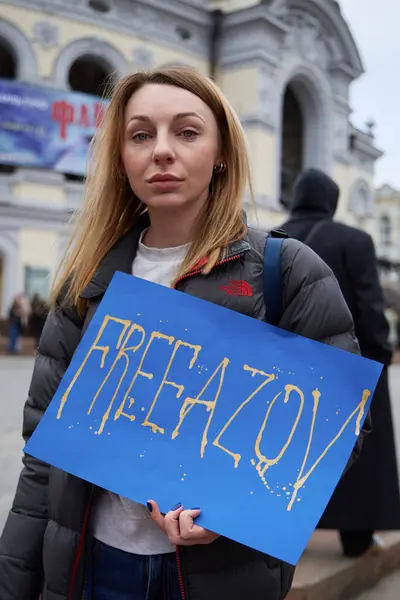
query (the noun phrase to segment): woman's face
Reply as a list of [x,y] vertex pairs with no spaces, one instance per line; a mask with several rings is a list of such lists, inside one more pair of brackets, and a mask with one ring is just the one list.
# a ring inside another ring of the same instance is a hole
[[188,91],[171,85],[147,84],[131,96],[125,111],[125,125],[122,152],[122,160],[131,188],[137,196],[149,209],[186,208],[190,205],[200,210],[207,199],[214,165],[219,164],[219,137],[217,124],[212,111],[200,98]]

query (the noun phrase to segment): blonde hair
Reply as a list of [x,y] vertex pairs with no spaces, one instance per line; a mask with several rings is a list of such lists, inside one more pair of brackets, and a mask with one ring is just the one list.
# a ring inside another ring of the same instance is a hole
[[74,231],[60,266],[52,294],[53,305],[61,294],[81,312],[85,310],[85,301],[80,298],[80,294],[90,282],[101,261],[117,240],[133,226],[146,207],[132,191],[122,171],[121,156],[126,105],[134,93],[146,84],[166,84],[185,89],[199,97],[212,110],[219,128],[221,151],[226,168],[222,173],[214,174],[210,186],[210,195],[197,224],[197,236],[182,265],[178,278],[192,270],[201,260],[206,263],[202,270],[205,274],[210,272],[231,242],[244,236],[246,231],[242,215],[242,203],[247,184],[251,189],[249,164],[244,134],[238,118],[225,97],[213,81],[191,68],[173,67],[128,75],[118,82],[100,127],[94,137],[90,151],[90,157],[83,204],[76,217]]

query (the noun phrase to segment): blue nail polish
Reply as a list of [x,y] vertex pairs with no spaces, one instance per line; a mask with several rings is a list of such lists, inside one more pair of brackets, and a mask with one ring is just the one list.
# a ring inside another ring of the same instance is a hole
[[200,507],[195,507],[197,508],[192,508],[191,510],[195,511],[196,510],[200,510]]
[[181,503],[177,503],[171,510],[171,511],[175,511],[179,509],[182,505]]
[[152,513],[153,508],[151,504],[148,502],[147,503],[147,507],[150,513]]

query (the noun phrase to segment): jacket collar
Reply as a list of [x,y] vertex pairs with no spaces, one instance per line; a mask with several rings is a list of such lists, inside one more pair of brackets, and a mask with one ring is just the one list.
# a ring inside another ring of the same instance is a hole
[[[120,271],[129,274],[132,272],[132,265],[137,252],[139,241],[142,231],[148,227],[150,223],[149,218],[147,213],[143,213],[140,217],[138,222],[122,236],[104,257],[94,275],[91,281],[81,293],[80,298],[85,299],[89,299],[100,296],[105,293],[116,271]],[[241,254],[251,248],[247,233],[243,239],[231,243],[228,248],[225,260]],[[200,261],[196,268],[199,268],[207,263],[206,259]]]

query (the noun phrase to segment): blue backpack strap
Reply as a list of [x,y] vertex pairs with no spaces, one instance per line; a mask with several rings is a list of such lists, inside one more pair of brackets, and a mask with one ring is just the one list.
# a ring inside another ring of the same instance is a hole
[[281,251],[283,241],[289,237],[283,230],[272,230],[266,239],[264,251],[264,301],[266,312],[266,321],[272,325],[278,325],[282,315],[283,310],[282,293]]

